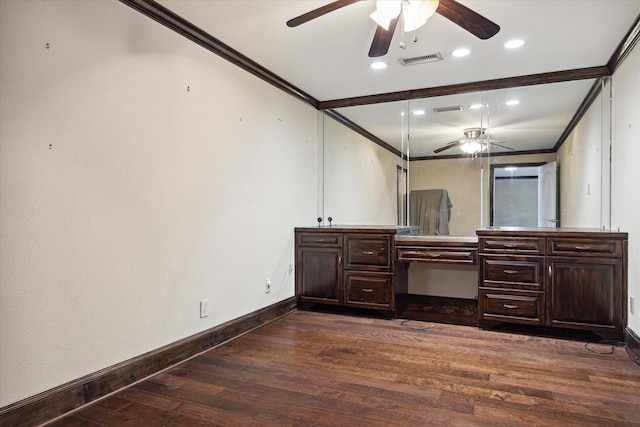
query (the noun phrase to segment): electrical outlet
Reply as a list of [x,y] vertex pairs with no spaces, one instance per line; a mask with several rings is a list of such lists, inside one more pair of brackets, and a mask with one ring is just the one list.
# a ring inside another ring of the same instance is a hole
[[271,287],[272,283],[270,278],[267,278],[265,281],[265,293],[270,293],[271,289]]
[[208,300],[206,299],[200,301],[200,317],[203,318],[208,316],[209,314],[208,304]]
[[629,310],[630,308],[630,313],[633,315],[635,315],[635,300],[634,296],[630,296],[630,304]]

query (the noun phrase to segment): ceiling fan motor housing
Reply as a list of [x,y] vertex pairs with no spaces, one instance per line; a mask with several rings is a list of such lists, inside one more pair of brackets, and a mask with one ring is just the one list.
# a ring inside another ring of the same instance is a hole
[[470,128],[464,129],[463,133],[464,133],[465,137],[470,140],[475,140],[484,135],[486,131],[486,128],[485,128],[473,127],[475,128]]

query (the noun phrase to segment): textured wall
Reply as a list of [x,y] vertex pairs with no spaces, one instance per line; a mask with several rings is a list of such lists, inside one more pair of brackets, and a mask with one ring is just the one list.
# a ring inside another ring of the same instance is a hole
[[[316,111],[116,1],[0,1],[0,151],[0,265],[0,407],[181,339],[293,295],[293,226],[312,222],[316,214]],[[199,318],[199,300],[209,299],[210,317]],[[264,294],[264,279],[272,278],[274,291]]]
[[324,181],[324,218],[331,216],[334,220],[333,224],[353,225],[358,224],[393,225],[397,224],[397,166],[401,164],[401,158],[357,134],[330,118],[324,118]]
[[609,141],[609,136],[603,133],[604,128],[609,129],[609,123],[603,123],[603,115],[610,108],[606,103],[607,96],[600,94],[564,143],[558,153],[558,166],[561,174],[560,185],[560,199],[561,203],[560,216],[562,227],[581,227],[600,228],[604,225],[609,228],[608,209],[606,216],[602,216],[602,203],[609,204],[608,191],[608,179],[602,180],[607,177],[608,171],[602,174],[602,167],[610,157],[607,148]]
[[629,253],[628,290],[629,296],[635,296],[635,316],[629,313],[628,325],[636,334],[640,336],[640,223],[639,219],[640,205],[640,170],[637,163],[640,158],[640,106],[637,102],[640,98],[640,48],[638,44],[613,76],[613,133],[612,156],[612,228],[621,230],[629,233]]

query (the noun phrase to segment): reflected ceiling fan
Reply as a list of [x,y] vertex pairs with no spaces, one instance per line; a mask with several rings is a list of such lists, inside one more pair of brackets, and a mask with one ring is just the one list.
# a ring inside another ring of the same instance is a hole
[[[386,55],[392,40],[394,32],[400,18],[402,17],[403,28],[405,32],[413,31],[425,24],[428,18],[437,13],[483,40],[491,37],[498,33],[500,29],[498,25],[465,6],[454,0],[376,0],[376,10],[369,16],[378,24],[369,53],[369,57],[378,57]],[[336,10],[363,0],[337,0],[287,21],[288,27],[295,27]]]
[[504,142],[484,138],[486,135],[486,128],[474,127],[472,128],[468,128],[463,131],[465,138],[460,140],[451,142],[435,150],[434,153],[438,153],[456,147],[460,147],[461,150],[467,154],[476,154],[483,151],[486,151],[489,145],[494,145],[504,149],[513,151],[512,148],[500,144],[497,142]]

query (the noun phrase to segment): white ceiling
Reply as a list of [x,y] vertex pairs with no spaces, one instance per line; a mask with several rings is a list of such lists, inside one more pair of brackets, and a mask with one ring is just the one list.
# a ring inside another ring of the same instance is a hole
[[[434,15],[417,33],[418,42],[412,42],[413,34],[405,36],[406,50],[398,47],[403,35],[398,27],[388,54],[383,58],[390,65],[384,70],[373,70],[368,66],[373,60],[367,56],[376,25],[368,16],[375,8],[375,0],[366,0],[347,6],[294,28],[286,27],[287,20],[331,2],[311,0],[160,0],[159,3],[318,100],[322,101],[488,80],[605,65],[640,13],[640,0],[458,0],[463,4],[501,26],[500,32],[491,39],[481,40],[439,15]],[[592,80],[551,84],[427,99],[388,105],[379,104],[338,109],[341,114],[393,146],[400,145],[403,118],[398,114],[422,103],[428,114],[411,120],[412,155],[433,155],[433,148],[463,137],[462,128],[481,125],[490,128],[491,136],[518,150],[548,149],[553,147],[592,85]],[[454,105],[469,105],[479,101],[491,107],[488,117],[468,110],[448,113],[434,113],[432,108]],[[430,54],[441,52],[444,61],[404,67],[397,62],[399,58]],[[507,50],[502,45],[511,38],[525,39],[525,46],[515,50]],[[459,47],[470,48],[471,54],[462,58],[453,58],[450,52]],[[502,100],[520,98],[520,104],[513,109],[503,110]],[[445,151],[443,155],[460,153],[458,148]]]

